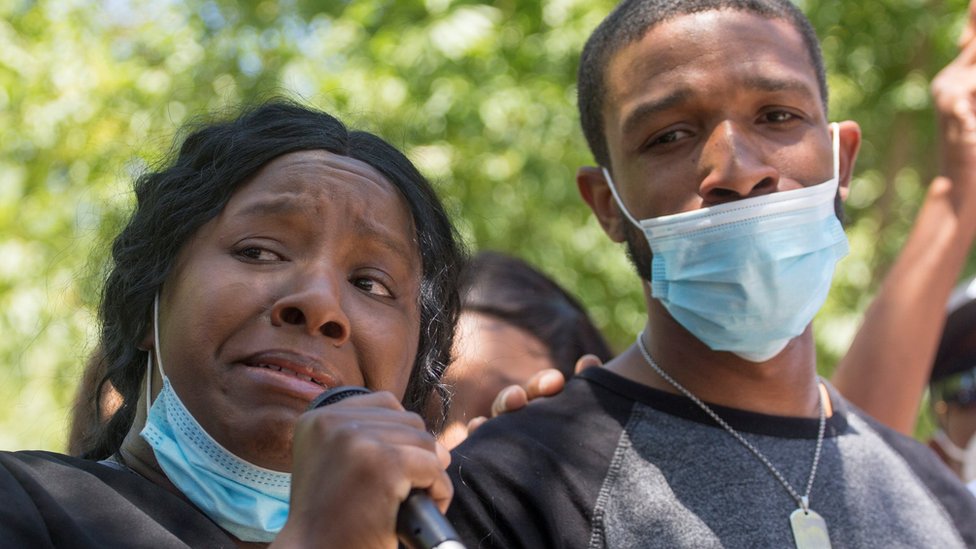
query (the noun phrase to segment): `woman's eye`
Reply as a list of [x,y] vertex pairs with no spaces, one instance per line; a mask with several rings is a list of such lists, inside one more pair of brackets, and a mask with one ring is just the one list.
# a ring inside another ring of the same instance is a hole
[[373,278],[356,278],[353,283],[359,288],[373,294],[385,297],[392,297],[392,293],[387,286]]
[[238,253],[240,255],[248,259],[256,261],[276,261],[281,260],[281,256],[268,250],[254,246],[242,248]]

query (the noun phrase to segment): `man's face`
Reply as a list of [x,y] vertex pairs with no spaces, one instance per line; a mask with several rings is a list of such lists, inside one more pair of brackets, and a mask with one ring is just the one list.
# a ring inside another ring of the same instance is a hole
[[[744,198],[819,184],[833,177],[831,141],[816,74],[800,33],[788,22],[734,10],[715,10],[676,17],[652,27],[642,39],[623,48],[613,57],[605,73],[607,93],[603,106],[604,128],[611,160],[611,172],[625,205],[638,220],[694,210]],[[649,251],[638,231],[630,231],[614,205],[605,209],[611,217],[606,220],[585,189],[583,193],[614,240],[625,241],[628,231],[640,240],[633,243],[638,257]],[[846,184],[856,145],[856,131],[841,133],[841,184]]]

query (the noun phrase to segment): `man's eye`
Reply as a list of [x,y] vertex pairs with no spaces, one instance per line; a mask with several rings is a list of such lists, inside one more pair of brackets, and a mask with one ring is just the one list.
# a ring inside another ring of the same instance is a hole
[[683,138],[688,136],[688,132],[683,130],[673,130],[664,133],[650,140],[647,144],[645,148],[650,148],[658,146],[668,145],[674,143]]
[[380,282],[370,278],[356,278],[353,283],[359,288],[373,294],[385,297],[392,297],[392,292],[385,285]]
[[796,118],[795,114],[785,111],[773,111],[764,114],[765,121],[774,123],[781,122],[785,122],[790,121]]

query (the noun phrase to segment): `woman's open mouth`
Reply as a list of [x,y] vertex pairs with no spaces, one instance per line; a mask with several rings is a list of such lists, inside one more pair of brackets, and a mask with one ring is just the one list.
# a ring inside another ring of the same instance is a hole
[[325,388],[328,388],[324,384],[308,375],[306,375],[291,369],[281,367],[276,365],[263,363],[256,363],[254,364],[248,364],[248,366],[261,368],[265,368],[295,377],[301,380],[314,383]]

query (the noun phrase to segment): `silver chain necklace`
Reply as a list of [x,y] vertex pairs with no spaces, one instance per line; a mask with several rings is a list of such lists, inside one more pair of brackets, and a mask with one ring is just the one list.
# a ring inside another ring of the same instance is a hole
[[645,345],[642,331],[637,338],[637,343],[642,356],[655,372],[693,402],[760,460],[787,491],[800,507],[790,515],[791,524],[796,545],[799,549],[816,548],[829,548],[830,544],[825,521],[819,514],[809,508],[809,498],[819,463],[825,432],[826,419],[822,393],[818,384],[819,426],[814,456],[804,495],[799,494],[772,463],[752,444],[734,429],[706,404],[660,368],[650,355]]

